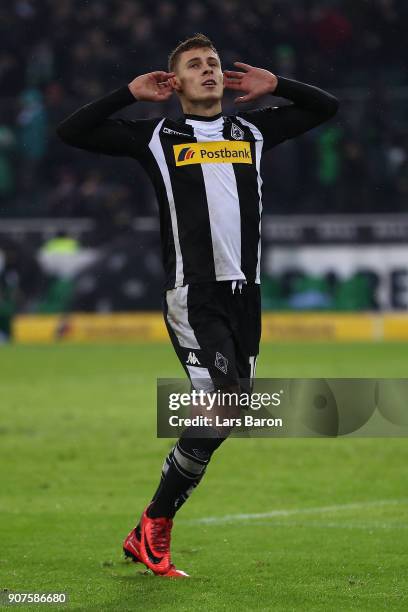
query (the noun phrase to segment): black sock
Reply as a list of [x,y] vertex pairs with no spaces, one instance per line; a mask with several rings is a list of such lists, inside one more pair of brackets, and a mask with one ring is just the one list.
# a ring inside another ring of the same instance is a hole
[[202,478],[213,453],[225,439],[218,436],[216,431],[209,427],[200,429],[200,434],[207,437],[190,437],[197,434],[197,428],[192,427],[185,430],[179,440],[166,459],[163,466],[161,482],[150,506],[148,512],[148,517],[155,518],[164,516],[172,518],[191,494]]
[[[162,468],[161,476],[160,481],[156,490],[152,498],[151,503],[156,499],[161,488],[163,481],[168,470],[172,462],[172,458],[173,452],[175,447],[173,447],[170,452],[165,459]],[[135,528],[136,534],[137,539],[140,540],[140,520]]]
[[173,453],[175,447],[173,447],[165,459],[163,463],[160,481],[156,490],[153,496],[152,497],[151,502],[153,502],[156,498],[159,492],[166,474],[172,462]]

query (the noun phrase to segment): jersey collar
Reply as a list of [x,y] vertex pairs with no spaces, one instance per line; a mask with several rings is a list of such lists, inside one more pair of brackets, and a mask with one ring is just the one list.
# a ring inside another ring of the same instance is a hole
[[192,114],[184,114],[185,121],[186,120],[190,120],[206,122],[210,122],[215,121],[223,116],[221,112],[216,114],[209,117],[208,116],[204,116]]

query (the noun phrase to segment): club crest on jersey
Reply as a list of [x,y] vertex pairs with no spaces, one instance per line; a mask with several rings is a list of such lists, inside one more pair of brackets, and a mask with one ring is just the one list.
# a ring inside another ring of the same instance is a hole
[[214,164],[226,163],[233,164],[239,163],[252,164],[252,158],[250,142],[246,141],[239,142],[231,140],[223,141],[207,141],[188,144],[173,145],[174,157],[177,166],[192,164],[205,164],[209,163]]
[[244,138],[244,132],[239,126],[232,122],[231,123],[231,137],[236,140],[243,140]]

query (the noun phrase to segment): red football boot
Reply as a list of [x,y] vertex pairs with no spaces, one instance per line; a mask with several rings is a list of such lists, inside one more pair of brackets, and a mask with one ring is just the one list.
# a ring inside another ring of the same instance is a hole
[[176,569],[173,563],[170,567],[170,568],[166,574],[161,574],[160,576],[164,577],[185,578],[190,576],[185,572],[181,570]]
[[188,574],[180,570],[177,570],[171,562],[170,553],[170,547],[171,531],[173,523],[172,519],[165,517],[153,518],[147,517],[147,508],[143,513],[140,524],[140,530],[141,534],[139,552],[140,558],[145,565],[157,575],[169,577],[188,577]]
[[125,539],[123,543],[123,551],[126,557],[131,558],[135,563],[142,562],[140,555],[140,536],[138,537],[137,529],[136,528],[131,531]]

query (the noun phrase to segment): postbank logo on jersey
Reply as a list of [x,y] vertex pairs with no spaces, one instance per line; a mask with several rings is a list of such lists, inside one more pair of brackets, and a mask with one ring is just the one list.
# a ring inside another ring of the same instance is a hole
[[176,166],[180,166],[192,164],[215,163],[237,163],[252,164],[252,158],[250,142],[244,141],[211,141],[207,142],[203,142],[175,145],[173,145],[174,154]]

